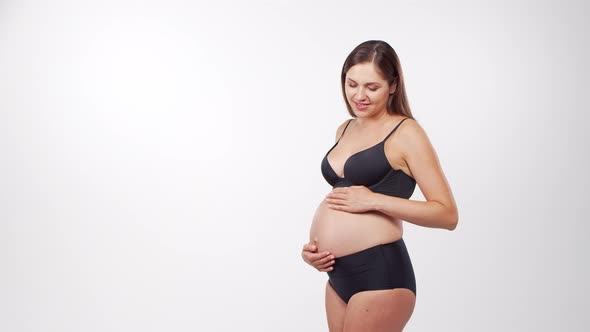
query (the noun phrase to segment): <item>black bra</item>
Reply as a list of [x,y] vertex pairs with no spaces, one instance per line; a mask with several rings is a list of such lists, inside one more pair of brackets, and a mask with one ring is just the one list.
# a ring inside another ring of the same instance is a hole
[[400,170],[393,169],[386,157],[384,147],[386,141],[401,124],[408,118],[404,118],[395,127],[382,141],[371,147],[355,153],[346,160],[344,166],[344,177],[339,177],[329,163],[327,157],[330,152],[334,149],[344,134],[352,119],[348,121],[340,137],[331,149],[327,152],[322,161],[321,168],[322,174],[327,182],[335,188],[356,185],[361,185],[366,187],[375,192],[397,197],[406,198],[410,198],[415,188],[416,183],[415,179]]

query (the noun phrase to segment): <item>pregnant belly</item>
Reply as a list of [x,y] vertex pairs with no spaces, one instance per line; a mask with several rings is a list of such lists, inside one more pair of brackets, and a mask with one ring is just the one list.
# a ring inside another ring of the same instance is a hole
[[317,238],[318,252],[329,251],[336,257],[347,255],[376,245],[395,241],[401,238],[403,234],[403,228],[400,220],[376,211],[372,211],[363,213],[351,213],[330,209],[324,199],[318,207],[314,215],[310,231],[310,242]]

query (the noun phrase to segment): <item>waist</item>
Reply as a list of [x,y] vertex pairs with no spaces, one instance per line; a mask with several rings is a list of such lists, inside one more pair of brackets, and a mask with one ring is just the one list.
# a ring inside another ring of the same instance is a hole
[[380,244],[360,250],[356,252],[335,258],[334,270],[327,272],[332,277],[339,276],[345,274],[349,274],[355,270],[364,271],[375,262],[381,262],[384,253],[393,253],[394,256],[409,256],[405,243],[402,237],[397,240],[392,242]]

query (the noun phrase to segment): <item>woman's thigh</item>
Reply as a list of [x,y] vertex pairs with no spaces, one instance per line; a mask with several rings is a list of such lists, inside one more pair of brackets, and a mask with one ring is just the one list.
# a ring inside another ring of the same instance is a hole
[[372,331],[376,332],[381,331],[402,331],[404,327],[409,320],[413,312],[416,300],[415,295],[411,290],[403,288],[398,288],[394,289],[365,291],[354,294],[347,304],[343,332]]
[[347,305],[337,294],[330,284],[326,282],[325,302],[327,317],[328,324],[330,332],[342,332],[344,325],[344,321]]

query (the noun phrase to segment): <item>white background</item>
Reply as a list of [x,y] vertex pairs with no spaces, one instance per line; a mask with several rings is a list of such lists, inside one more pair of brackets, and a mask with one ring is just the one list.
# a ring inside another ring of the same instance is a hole
[[[404,331],[584,331],[589,324],[588,237],[589,138],[587,120],[589,5],[582,1],[337,1],[98,1],[0,1],[0,331],[327,331],[323,292],[327,277],[304,263],[300,255],[316,207],[330,188],[320,174],[321,159],[334,142],[335,128],[348,117],[340,91],[339,76],[345,57],[364,40],[381,39],[391,44],[400,56],[412,112],[431,138],[455,196],[460,212],[459,226],[452,232],[406,224],[404,237],[416,271],[418,295],[415,311]],[[418,188],[411,199],[424,200]]]

